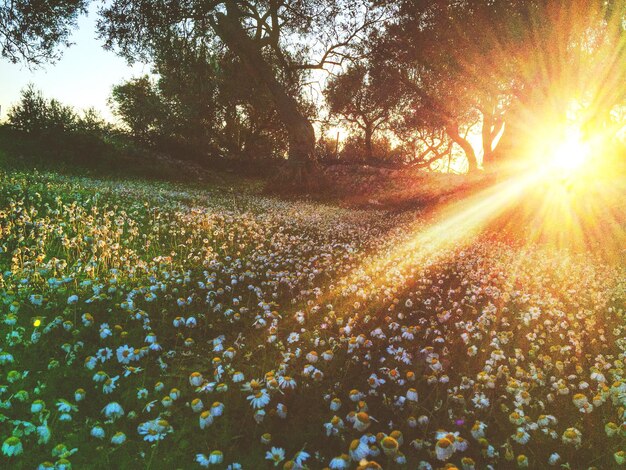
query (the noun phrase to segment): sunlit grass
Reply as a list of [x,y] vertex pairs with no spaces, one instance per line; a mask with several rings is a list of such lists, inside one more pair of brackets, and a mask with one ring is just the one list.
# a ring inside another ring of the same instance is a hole
[[[369,432],[385,435],[372,444],[380,449],[385,436],[404,436],[393,457],[369,455],[389,468],[402,468],[394,459],[406,459],[412,468],[422,462],[443,465],[432,450],[439,440],[437,429],[457,433],[470,444],[465,451],[457,450],[448,462],[469,458],[476,462],[508,463],[504,456],[488,458],[471,432],[476,420],[486,424],[488,444],[500,449],[508,444],[516,455],[526,455],[541,468],[555,451],[566,461],[611,463],[619,442],[604,443],[604,425],[620,419],[609,393],[593,381],[590,388],[607,402],[585,418],[594,424],[593,432],[580,425],[581,413],[569,395],[556,395],[542,377],[554,375],[555,384],[575,374],[571,386],[588,379],[593,366],[584,354],[620,355],[625,351],[615,340],[623,331],[619,264],[602,264],[588,244],[569,254],[567,249],[576,237],[604,242],[611,236],[604,223],[591,232],[574,216],[583,202],[572,197],[596,189],[582,178],[564,182],[536,169],[470,191],[427,213],[345,209],[328,205],[154,184],[69,178],[46,174],[5,174],[0,189],[2,292],[2,351],[12,354],[13,362],[0,364],[2,375],[11,378],[1,399],[6,426],[0,428],[0,441],[18,435],[26,453],[2,461],[34,468],[48,459],[57,444],[75,466],[110,465],[168,468],[179,465],[195,466],[196,454],[222,453],[225,465],[236,461],[248,468],[261,468],[272,446],[285,450],[285,461],[306,450],[310,468],[323,468]],[[535,422],[538,405],[557,420],[546,425],[559,439],[547,441],[529,427],[531,441],[524,446],[509,438],[518,432],[509,415],[520,408]],[[145,440],[138,427],[155,425],[154,419],[167,420],[166,433],[158,445]],[[270,398],[261,415],[250,405],[251,388],[263,388]],[[584,433],[580,450],[567,446],[559,437],[572,426]],[[126,348],[149,351],[132,362],[134,373],[117,358]],[[30,422],[51,428],[51,440],[39,442],[37,430],[27,435],[21,432]],[[203,430],[199,425],[198,397],[204,410],[224,408]],[[111,401],[122,405],[125,415],[109,420],[101,412]],[[357,411],[371,417],[365,433],[350,421]],[[100,370],[116,385],[108,394],[105,382],[96,382]],[[593,196],[589,202],[596,220],[605,220]],[[624,368],[605,373],[610,382],[619,381]],[[189,381],[195,371],[202,376],[203,391]],[[46,403],[45,412],[30,412],[35,399]],[[530,405],[519,404],[520,390],[527,390]],[[120,431],[127,437],[122,445],[109,440]],[[105,355],[109,347],[113,357],[91,363],[93,357]],[[554,369],[559,361],[564,362],[565,376]],[[63,413],[64,399],[77,409]],[[619,231],[620,219],[616,216],[611,233]],[[617,199],[618,186],[604,192]],[[154,339],[153,333],[162,350],[149,349]],[[341,430],[326,432],[341,419]],[[105,324],[112,335],[100,337]]]

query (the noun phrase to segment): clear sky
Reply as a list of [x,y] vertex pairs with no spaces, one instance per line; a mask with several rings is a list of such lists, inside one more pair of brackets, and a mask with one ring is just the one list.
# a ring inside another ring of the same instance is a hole
[[139,64],[129,67],[124,60],[113,53],[102,48],[102,43],[96,39],[95,25],[97,15],[94,7],[89,15],[81,17],[78,22],[78,28],[71,37],[74,45],[63,51],[63,57],[54,64],[47,64],[35,70],[31,70],[24,64],[11,64],[8,60],[0,58],[0,120],[4,120],[9,107],[19,100],[20,90],[30,82],[34,83],[37,88],[41,90],[46,98],[55,98],[78,109],[83,109],[92,106],[101,112],[106,119],[114,120],[106,103],[111,91],[112,86],[134,76],[138,76],[150,72],[150,66]]

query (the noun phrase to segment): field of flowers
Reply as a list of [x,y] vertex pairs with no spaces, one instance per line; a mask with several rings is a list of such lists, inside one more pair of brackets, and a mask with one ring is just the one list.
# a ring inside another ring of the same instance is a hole
[[430,222],[418,213],[350,209],[297,200],[280,200],[226,188],[190,189],[163,183],[101,181],[34,172],[0,174],[0,414],[1,468],[275,468],[537,468],[615,468],[626,463],[626,268],[604,263],[587,254],[570,254],[508,241],[486,234],[441,250],[402,249]]

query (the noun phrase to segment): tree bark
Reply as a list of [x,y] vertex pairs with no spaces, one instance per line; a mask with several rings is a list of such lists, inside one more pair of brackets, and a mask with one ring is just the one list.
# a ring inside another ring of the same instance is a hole
[[372,142],[373,130],[371,124],[366,124],[364,128],[365,137],[365,145],[366,159],[370,164],[373,159],[373,149]]
[[228,2],[226,13],[217,13],[214,28],[217,34],[231,51],[236,54],[251,77],[268,90],[273,100],[280,119],[286,129],[289,141],[288,160],[293,171],[291,176],[295,176],[296,182],[301,183],[311,169],[312,165],[316,139],[314,129],[310,121],[300,110],[297,100],[287,93],[284,86],[278,81],[272,68],[263,57],[260,46],[251,39],[240,24],[240,12],[234,2]]
[[475,173],[478,169],[478,164],[475,152],[472,146],[469,141],[460,135],[457,123],[449,123],[446,127],[446,131],[452,140],[458,145],[459,145],[464,152],[466,156],[468,164],[468,173]]

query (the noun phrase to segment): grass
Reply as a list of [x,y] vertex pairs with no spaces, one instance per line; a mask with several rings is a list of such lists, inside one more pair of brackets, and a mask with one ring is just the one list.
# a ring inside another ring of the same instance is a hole
[[[12,468],[32,468],[47,462],[79,468],[194,468],[197,454],[223,461],[216,468],[238,463],[245,468],[274,468],[265,455],[275,446],[286,453],[278,467],[341,468],[341,454],[348,455],[345,465],[355,469],[361,456],[386,468],[415,468],[419,465],[510,468],[528,461],[531,468],[545,468],[553,453],[573,468],[616,466],[624,446],[625,369],[624,314],[626,279],[623,266],[602,262],[590,252],[571,253],[485,232],[443,250],[404,250],[432,221],[418,210],[361,209],[333,204],[261,195],[254,183],[231,180],[196,184],[82,176],[12,168],[0,174],[0,253],[3,353],[0,357],[0,441],[17,436],[24,452],[11,457],[5,447],[0,462]],[[196,397],[207,411],[216,401],[225,407],[206,430],[199,427],[199,414],[190,408]],[[248,398],[262,388],[271,398],[263,408],[253,409]],[[120,403],[125,413],[115,420],[102,412],[110,402]],[[158,441],[148,442],[138,429],[159,419],[168,423],[150,424]],[[372,418],[366,430],[358,430],[352,422],[359,411]],[[388,436],[400,449],[385,456],[381,443]],[[440,452],[447,441],[455,451],[443,461]],[[129,361],[118,355],[126,344],[134,350]],[[193,371],[204,377],[199,388],[190,383]],[[117,431],[126,435],[123,445],[110,442]],[[311,455],[298,466],[295,462],[302,449]],[[90,434],[97,426],[106,432],[102,440]],[[42,410],[30,411],[35,399],[46,403]],[[406,400],[410,388],[418,391],[418,401]],[[331,399],[340,399],[341,408],[331,409]],[[85,390],[84,400],[77,400],[76,390]],[[265,433],[271,434],[271,444],[261,442]],[[93,380],[99,370],[105,382]],[[73,405],[67,412],[61,399]]]

